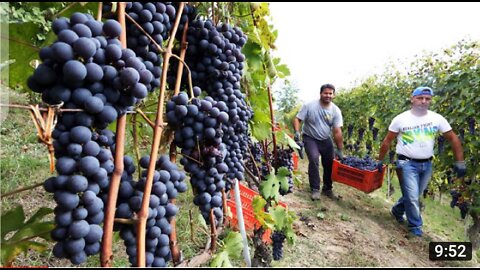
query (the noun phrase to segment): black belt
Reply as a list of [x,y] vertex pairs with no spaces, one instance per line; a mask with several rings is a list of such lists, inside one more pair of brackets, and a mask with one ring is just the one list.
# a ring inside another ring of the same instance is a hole
[[426,162],[431,161],[433,157],[432,157],[425,159],[418,159],[410,158],[406,156],[399,154],[397,156],[398,160],[409,160],[417,162]]

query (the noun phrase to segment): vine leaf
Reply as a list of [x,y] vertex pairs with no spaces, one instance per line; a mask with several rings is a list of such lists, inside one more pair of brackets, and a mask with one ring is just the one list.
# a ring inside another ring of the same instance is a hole
[[252,205],[255,219],[258,220],[261,225],[264,229],[273,229],[274,223],[274,222],[271,215],[267,212],[265,212],[265,207],[267,202],[263,198],[263,197],[257,195],[253,198]]
[[219,253],[215,255],[210,265],[212,267],[232,267],[231,263],[230,258],[237,259],[240,257],[241,252],[238,251],[243,249],[243,244],[241,235],[237,232],[229,232],[225,239],[223,241],[224,245]]
[[[2,237],[1,241],[1,261],[2,265],[10,266],[18,255],[22,252],[26,252],[31,249],[41,252],[45,251],[49,247],[44,243],[37,242],[30,240],[36,237],[40,237],[46,240],[50,239],[49,233],[54,227],[53,222],[49,221],[45,222],[41,221],[43,217],[53,212],[53,210],[48,208],[40,208],[29,220],[25,222],[25,214],[22,206],[21,205],[2,215],[1,220]],[[10,238],[6,238],[7,234],[11,233],[15,232]]]

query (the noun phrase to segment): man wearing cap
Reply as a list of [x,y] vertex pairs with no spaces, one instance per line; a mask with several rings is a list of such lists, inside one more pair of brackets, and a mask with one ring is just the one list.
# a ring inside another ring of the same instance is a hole
[[[442,133],[443,135],[451,144],[455,160],[454,169],[458,177],[463,177],[466,173],[466,169],[461,142],[445,118],[439,114],[429,110],[428,109],[432,101],[433,91],[430,87],[418,87],[412,92],[411,99],[411,109],[396,116],[392,121],[388,129],[388,132],[381,145],[379,156],[379,160],[383,161],[392,141],[397,138],[396,152],[397,156],[396,168],[400,183],[402,193],[402,197],[395,203],[391,210],[393,217],[401,224],[404,220],[404,213],[407,219],[410,233],[416,236],[422,237],[422,227],[423,223],[420,210],[419,202],[419,198],[423,193],[427,186],[432,174],[432,160],[435,137],[438,133]],[[379,162],[379,169],[383,163]]]
[[295,141],[300,142],[300,132],[301,122],[303,122],[303,126],[302,130],[304,147],[309,161],[308,172],[310,187],[312,192],[311,200],[320,200],[320,190],[319,159],[321,155],[323,170],[323,181],[322,194],[332,199],[339,199],[333,193],[332,189],[333,187],[331,178],[334,154],[334,149],[331,136],[333,130],[333,138],[337,147],[335,154],[341,159],[343,159],[343,140],[341,128],[343,125],[343,118],[340,110],[332,101],[335,94],[335,87],[331,84],[323,84],[320,89],[320,99],[308,103],[302,106],[293,122],[295,133]]

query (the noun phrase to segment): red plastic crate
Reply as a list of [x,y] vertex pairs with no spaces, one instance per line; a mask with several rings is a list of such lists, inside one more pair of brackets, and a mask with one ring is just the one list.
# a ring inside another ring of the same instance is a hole
[[383,183],[386,165],[384,165],[381,173],[376,170],[372,171],[362,170],[348,166],[339,162],[338,160],[334,160],[333,165],[332,176],[332,180],[338,182],[348,185],[365,192],[365,193],[369,193],[381,187]]
[[[253,211],[253,207],[252,203],[255,196],[260,194],[240,183],[239,184],[239,188],[242,205],[242,210],[245,227],[246,231],[253,232],[254,228],[261,226],[258,220],[256,220]],[[233,217],[227,217],[230,222],[230,226],[238,229],[238,220],[236,210],[236,205],[233,187],[229,194],[229,199],[227,199],[227,206],[229,206]],[[264,234],[262,238],[267,244],[271,243],[270,234],[271,236],[271,230],[267,229]],[[282,207],[287,208],[286,204],[282,202],[278,202]]]
[[296,152],[293,152],[293,166],[294,170],[297,170],[298,168],[298,161],[299,163],[298,159],[298,156]]

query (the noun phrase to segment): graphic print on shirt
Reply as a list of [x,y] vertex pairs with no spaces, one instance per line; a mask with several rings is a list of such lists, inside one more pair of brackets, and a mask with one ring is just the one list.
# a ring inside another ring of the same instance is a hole
[[321,108],[320,113],[321,117],[325,122],[327,125],[331,127],[333,124],[333,116],[330,111],[322,109]]
[[406,145],[414,143],[415,141],[421,143],[429,141],[434,140],[435,136],[435,135],[438,131],[438,126],[433,126],[433,125],[432,121],[428,123],[411,127],[406,127],[402,128],[402,133],[401,140],[403,143],[403,145]]

